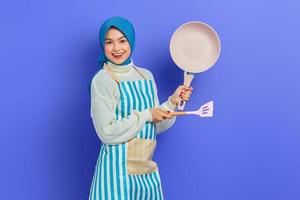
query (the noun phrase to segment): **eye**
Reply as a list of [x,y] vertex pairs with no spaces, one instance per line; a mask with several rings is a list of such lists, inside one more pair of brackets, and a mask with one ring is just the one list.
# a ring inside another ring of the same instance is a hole
[[108,45],[112,44],[112,42],[110,41],[106,41],[105,44]]
[[122,39],[121,41],[120,39],[120,43],[126,43],[128,41],[126,39]]

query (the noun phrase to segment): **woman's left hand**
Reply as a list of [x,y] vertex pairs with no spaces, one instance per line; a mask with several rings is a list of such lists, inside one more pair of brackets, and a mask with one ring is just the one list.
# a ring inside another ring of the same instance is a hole
[[189,100],[192,93],[193,88],[191,87],[186,86],[182,85],[179,85],[177,89],[175,91],[171,97],[170,95],[170,99],[172,103],[173,104],[177,106],[181,100],[187,101]]

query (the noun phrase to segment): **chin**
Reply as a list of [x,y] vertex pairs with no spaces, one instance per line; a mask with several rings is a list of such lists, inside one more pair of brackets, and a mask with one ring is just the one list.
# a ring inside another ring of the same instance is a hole
[[123,63],[125,60],[124,61],[120,61],[109,58],[109,60],[115,64],[119,64],[118,65]]

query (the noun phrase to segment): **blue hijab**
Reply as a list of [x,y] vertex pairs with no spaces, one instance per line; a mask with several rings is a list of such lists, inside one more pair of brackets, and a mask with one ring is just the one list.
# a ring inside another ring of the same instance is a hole
[[[96,74],[94,76],[102,69],[104,63],[107,63],[107,61],[111,61],[106,57],[104,49],[105,41],[106,34],[109,29],[113,27],[118,29],[127,39],[130,45],[131,50],[131,54],[129,56],[126,61],[119,65],[126,65],[130,63],[131,61],[131,57],[133,50],[134,52],[135,44],[135,33],[134,28],[131,22],[130,23],[127,19],[120,17],[116,16],[110,18],[103,22],[99,31],[99,39],[102,50],[98,58],[98,62],[100,67]],[[91,92],[91,83],[90,81],[89,88],[89,92]]]
[[106,20],[102,25],[99,32],[99,39],[102,50],[101,54],[99,55],[98,62],[101,68],[108,60],[110,61],[106,56],[104,50],[105,40],[106,34],[109,29],[113,27],[118,29],[127,39],[130,45],[131,50],[131,54],[127,59],[126,61],[119,65],[126,65],[130,63],[131,61],[131,55],[135,47],[135,32],[132,24],[127,19],[120,17],[115,16],[117,17],[112,17]]

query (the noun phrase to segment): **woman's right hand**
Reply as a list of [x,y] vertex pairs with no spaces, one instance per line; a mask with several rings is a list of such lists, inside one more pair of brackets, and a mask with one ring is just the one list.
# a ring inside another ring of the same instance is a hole
[[152,108],[151,110],[150,108],[151,115],[152,113],[152,118],[154,123],[158,123],[166,119],[171,119],[173,117],[170,113],[169,111],[159,108]]

